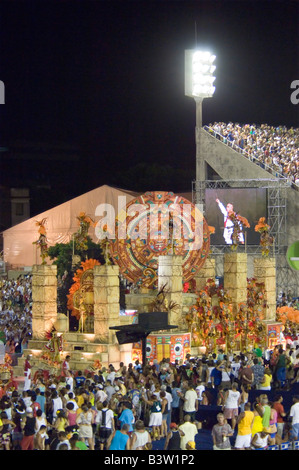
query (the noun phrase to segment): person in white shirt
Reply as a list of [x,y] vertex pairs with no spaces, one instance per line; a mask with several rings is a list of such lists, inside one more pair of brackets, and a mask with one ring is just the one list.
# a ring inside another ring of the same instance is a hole
[[103,389],[103,385],[100,384],[96,386],[95,391],[96,389],[95,396],[95,401],[96,403],[99,402],[103,403],[106,399],[107,400],[108,396],[104,391]]
[[71,450],[71,446],[69,440],[68,440],[66,432],[62,431],[61,430],[58,434],[59,444],[58,442],[56,449],[54,450]]
[[184,423],[179,426],[179,430],[182,431],[180,441],[180,446],[181,450],[186,450],[186,444],[190,441],[194,442],[195,440],[195,436],[197,435],[198,431],[198,430],[197,426],[193,423],[191,423],[191,419],[190,415],[186,414],[184,418]]
[[231,369],[234,380],[237,380],[238,378],[238,377],[239,370],[241,366],[241,361],[239,356],[235,356],[237,357],[234,357],[231,363]]
[[95,423],[97,427],[97,433],[99,437],[100,450],[104,450],[107,441],[110,436],[115,429],[114,422],[114,412],[108,406],[108,402],[104,400],[102,409],[98,409],[97,414],[95,419]]
[[191,421],[195,421],[195,416],[198,409],[198,403],[197,394],[193,387],[192,383],[188,381],[188,388],[184,395],[180,393],[180,396],[184,402],[183,406],[183,410],[185,415],[189,415],[191,419]]
[[63,409],[63,405],[61,397],[59,396],[57,391],[55,389],[52,393],[52,413],[54,423],[57,417],[57,412],[59,409]]
[[197,394],[198,399],[198,403],[200,406],[203,399],[202,394],[205,390],[205,386],[203,382],[198,379],[197,381],[197,385],[195,390]]
[[151,445],[151,438],[150,434],[145,428],[143,421],[139,420],[137,422],[136,420],[135,428],[132,434],[131,439],[131,450],[143,450],[147,449],[148,448],[146,447]]
[[[224,224],[223,237],[225,240],[226,244],[232,244],[232,237],[234,224],[230,218],[230,214],[234,214],[234,208],[232,203],[228,203],[225,207],[221,201],[217,198],[216,201],[220,210],[222,213],[224,217]],[[242,230],[239,234],[239,242],[243,244],[244,242],[244,236]],[[241,225],[240,224],[240,229],[242,229]]]
[[77,403],[73,392],[69,392],[66,397],[66,406],[69,403],[73,403],[74,405],[74,410],[76,411],[79,407]]
[[299,438],[299,395],[297,395],[293,397],[293,402],[295,403],[291,406],[289,415],[292,419],[292,424],[291,435],[294,440],[298,440]]
[[32,401],[31,396],[28,392],[29,391],[23,391],[22,396],[22,398],[25,404],[26,408],[31,406],[32,405]]
[[30,390],[31,386],[31,365],[29,361],[30,359],[30,355],[27,355],[24,365],[24,374],[25,380],[23,388],[24,391],[29,390]]
[[71,391],[73,391],[74,385],[74,380],[73,376],[71,372],[69,372],[70,375],[66,377],[66,382],[68,386],[69,384],[70,390]]
[[234,431],[236,424],[241,398],[241,394],[238,390],[238,387],[236,383],[233,383],[231,389],[230,389],[225,392],[224,399],[224,403],[223,407],[224,409],[223,413],[226,420],[231,420],[231,427]]
[[106,385],[104,389],[104,393],[105,392],[107,396],[107,400],[110,401],[112,396],[117,390],[117,389],[112,386],[111,380],[106,379]]
[[113,384],[114,386],[115,375],[116,377],[116,372],[113,365],[111,363],[109,366],[109,372],[106,378],[106,380],[110,380],[112,386]]
[[165,398],[167,399],[168,405],[168,413],[166,421],[167,423],[167,429],[169,432],[170,428],[171,420],[172,407],[172,403],[173,399],[172,394],[167,391],[167,387],[164,383],[161,387],[161,391],[165,391]]
[[269,434],[266,430],[266,429],[259,432],[255,433],[252,439],[251,444],[251,448],[254,449],[266,449],[269,444],[270,435]]

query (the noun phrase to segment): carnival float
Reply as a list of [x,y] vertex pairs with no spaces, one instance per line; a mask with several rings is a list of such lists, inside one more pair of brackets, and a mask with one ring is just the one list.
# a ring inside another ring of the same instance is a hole
[[[182,197],[170,192],[151,191],[132,200],[117,216],[114,228],[104,223],[100,228],[102,234],[98,243],[102,253],[101,261],[87,256],[89,228],[99,227],[92,218],[84,213],[78,215],[78,230],[73,236],[72,265],[74,269],[71,284],[67,293],[67,314],[57,312],[57,263],[47,264],[46,260],[49,255],[44,221],[39,222],[39,239],[35,242],[42,252],[42,264],[33,266],[32,275],[32,315],[33,337],[29,345],[37,365],[43,362],[54,368],[59,368],[64,357],[70,354],[73,370],[87,369],[92,370],[98,365],[117,364],[122,361],[127,363],[141,357],[141,346],[139,340],[119,344],[115,329],[136,323],[140,314],[150,315],[156,312],[167,312],[169,324],[175,325],[176,330],[151,332],[147,337],[146,352],[148,361],[168,357],[172,360],[184,361],[187,354],[213,353],[220,347],[228,353],[251,350],[256,347],[267,348],[279,343],[283,330],[290,327],[289,322],[299,323],[298,311],[276,310],[276,278],[275,259],[271,257],[271,247],[274,241],[269,234],[270,227],[262,217],[255,226],[255,231],[260,233],[261,255],[254,260],[254,276],[248,279],[246,246],[239,250],[241,232],[250,226],[247,219],[233,212],[229,214],[232,223],[231,246],[224,255],[223,286],[216,283],[215,264],[210,251],[210,238],[215,232],[194,204]],[[120,287],[125,286],[125,311],[120,308]],[[69,331],[70,317],[75,317],[79,323],[76,331]]]

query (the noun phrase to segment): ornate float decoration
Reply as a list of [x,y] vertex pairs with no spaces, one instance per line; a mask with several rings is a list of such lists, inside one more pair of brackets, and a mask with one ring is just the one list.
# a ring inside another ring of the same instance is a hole
[[216,286],[214,279],[209,279],[204,288],[199,292],[196,304],[192,305],[189,312],[186,316],[186,320],[188,325],[188,329],[191,333],[192,342],[192,346],[205,346],[208,352],[215,352],[220,345],[229,349],[233,346],[233,342],[230,336],[234,328],[234,320],[232,304],[231,300],[226,291],[222,288]]
[[227,352],[231,352],[235,349],[245,350],[250,346],[260,345],[265,346],[267,339],[266,327],[263,321],[267,307],[263,283],[258,283],[254,278],[248,279],[247,290],[247,301],[239,304],[237,314],[233,314],[232,301],[225,289],[216,286],[214,279],[209,279],[204,289],[199,292],[196,304],[192,305],[189,312],[186,316],[186,320],[188,325],[188,331],[191,332],[192,342],[192,346],[205,346],[208,352],[215,352],[218,347],[222,347]]
[[77,231],[74,235],[74,241],[76,250],[81,251],[87,251],[88,247],[88,233],[90,226],[95,227],[95,223],[93,219],[84,212],[80,212],[78,216],[77,215],[78,224],[79,226]]
[[4,360],[2,364],[0,364],[0,381],[7,381],[11,378],[13,377],[13,373],[12,360],[9,354],[6,353],[4,357]]
[[61,354],[63,350],[63,335],[58,333],[54,326],[53,326],[51,330],[46,332],[44,337],[47,339],[47,343],[45,344],[44,349],[40,358],[43,363],[47,365],[51,369],[56,370],[61,367],[61,361],[62,363]]
[[89,259],[81,263],[81,266],[76,272],[73,278],[74,282],[69,291],[67,305],[72,315],[76,317],[79,321],[79,327],[80,331],[90,332],[92,328],[91,322],[93,314],[94,303],[93,284],[93,269],[95,265],[100,265],[100,261],[93,259]]
[[119,266],[121,274],[128,280],[136,285],[150,288],[157,287],[157,272],[159,256],[168,254],[181,255],[183,259],[183,278],[185,282],[193,278],[204,264],[209,253],[210,243],[210,229],[198,207],[186,199],[171,192],[153,191],[140,196],[128,203],[125,209],[117,216],[116,223],[115,238],[110,240],[110,251],[113,262]]
[[240,349],[246,351],[249,346],[258,346],[266,347],[267,343],[267,334],[266,325],[264,322],[268,306],[266,298],[265,287],[264,282],[259,282],[254,278],[249,278],[247,281],[247,301],[239,304],[238,311],[235,320],[235,338],[239,343]]
[[232,242],[231,247],[232,251],[236,251],[240,242],[240,236],[243,231],[244,228],[250,228],[250,225],[247,219],[233,211],[228,214],[228,218],[232,221],[233,225],[233,229],[231,237]]
[[106,265],[111,265],[113,264],[110,257],[110,240],[109,240],[111,233],[107,224],[105,224],[102,229],[99,244],[101,247],[105,262]]
[[48,245],[45,225],[47,218],[45,218],[40,221],[36,221],[36,226],[39,226],[38,230],[39,236],[38,240],[34,241],[33,244],[36,244],[40,249],[40,254],[42,261],[42,265],[46,265],[46,259],[48,256]]
[[267,224],[266,221],[265,217],[261,217],[258,222],[258,223],[255,227],[255,231],[259,233],[260,233],[260,244],[262,256],[267,257],[269,256],[271,246],[273,245],[274,239],[269,235],[270,225]]

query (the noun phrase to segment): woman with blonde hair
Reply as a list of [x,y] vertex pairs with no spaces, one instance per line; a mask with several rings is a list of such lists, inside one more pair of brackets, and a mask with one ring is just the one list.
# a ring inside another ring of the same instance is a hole
[[88,440],[89,449],[94,451],[94,440],[92,424],[93,422],[93,414],[91,410],[89,408],[87,404],[83,404],[81,407],[81,414],[80,412],[77,418],[76,423],[79,427],[79,437]]

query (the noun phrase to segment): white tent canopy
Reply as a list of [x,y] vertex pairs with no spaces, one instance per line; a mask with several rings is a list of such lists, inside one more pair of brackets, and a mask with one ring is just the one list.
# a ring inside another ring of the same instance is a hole
[[[109,204],[113,206],[116,215],[118,214],[119,200],[121,196],[126,198],[126,204],[140,194],[104,185],[77,197],[66,202],[12,227],[3,232],[4,256],[4,261],[10,265],[14,269],[40,264],[41,260],[38,246],[32,243],[39,238],[38,229],[35,221],[40,221],[45,218],[47,219],[45,224],[49,246],[53,246],[57,243],[67,243],[71,240],[72,236],[78,229],[78,223],[77,216],[83,211],[93,219],[97,221],[96,212],[96,208],[101,204]],[[89,235],[95,241],[97,241],[95,234],[94,228],[90,228]]]

